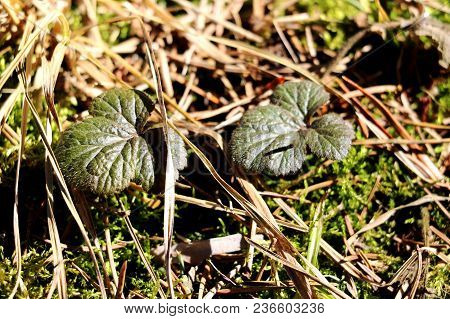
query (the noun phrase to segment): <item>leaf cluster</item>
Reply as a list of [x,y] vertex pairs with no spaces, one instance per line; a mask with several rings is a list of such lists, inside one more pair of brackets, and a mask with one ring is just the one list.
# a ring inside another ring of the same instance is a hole
[[329,101],[329,94],[318,84],[306,80],[298,82],[288,82],[276,88],[271,104],[257,107],[245,113],[240,126],[233,133],[230,145],[232,160],[251,172],[265,173],[276,176],[292,174],[299,171],[305,159],[307,147],[317,156],[341,161],[348,153],[354,134],[352,126],[335,113],[329,113],[313,121],[311,125],[308,124],[309,120],[321,105]]
[[[155,178],[155,161],[154,154],[157,150],[152,148],[150,135],[149,131],[161,130],[161,128],[148,129],[148,120],[155,107],[155,102],[150,96],[140,91],[128,89],[112,89],[94,99],[90,108],[90,114],[94,116],[72,126],[64,132],[59,143],[55,149],[55,153],[65,176],[72,185],[80,189],[87,190],[97,194],[112,194],[123,190],[132,182],[139,184],[147,191],[153,186]],[[169,139],[174,159],[174,165],[177,170],[183,169],[187,163],[184,143],[175,132],[169,131]]]

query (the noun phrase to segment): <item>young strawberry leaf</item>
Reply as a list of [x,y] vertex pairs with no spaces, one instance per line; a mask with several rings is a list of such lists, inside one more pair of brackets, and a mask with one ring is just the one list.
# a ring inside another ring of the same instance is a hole
[[350,124],[334,113],[330,113],[319,118],[311,124],[311,128],[307,132],[306,138],[308,146],[314,154],[320,157],[337,160],[341,160],[346,157],[350,148],[352,139],[354,138],[354,131]]
[[266,172],[272,175],[286,175],[296,171],[302,164],[304,160],[306,147],[304,140],[301,136],[302,129],[306,129],[301,120],[292,113],[278,106],[272,105],[268,105],[258,107],[245,113],[240,126],[233,133],[230,146],[233,160],[244,167],[247,171],[262,172]]
[[274,96],[273,100],[274,104],[283,108],[290,112],[302,121],[311,116],[317,109],[319,107],[327,102],[329,98],[329,94],[319,85],[313,82],[304,80],[300,82],[287,82],[282,85],[278,86],[274,92]]
[[111,194],[125,189],[131,181],[141,184],[145,190],[149,190],[154,181],[154,162],[152,148],[142,136],[145,123],[155,105],[154,101],[147,94],[135,90],[113,89],[96,98],[91,105],[90,112],[94,117],[74,125],[64,132],[55,151],[63,172],[69,182],[80,189],[86,189],[98,194]]
[[311,149],[314,154],[331,159],[341,160],[346,156],[350,147],[354,134],[350,124],[341,119],[337,114],[328,114],[314,121],[309,128],[305,122],[322,105],[328,101],[329,95],[321,86],[310,81],[302,81],[300,82],[288,82],[278,87],[274,93],[273,104],[258,107],[245,113],[240,126],[233,133],[230,144],[232,159],[248,171],[254,172],[265,173],[272,175],[285,175],[297,172],[301,167],[304,161],[307,148]]

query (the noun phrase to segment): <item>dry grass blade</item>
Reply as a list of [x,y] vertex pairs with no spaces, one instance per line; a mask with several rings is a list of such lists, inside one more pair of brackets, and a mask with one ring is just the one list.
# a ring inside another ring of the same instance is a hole
[[5,124],[1,130],[1,134],[7,139],[14,145],[19,145],[20,136],[6,123]]
[[179,201],[211,209],[225,212],[241,216],[246,215],[244,210],[234,208],[230,208],[226,206],[214,202],[187,196],[178,194],[176,194],[175,197],[177,201]]
[[[130,233],[138,251],[140,257],[151,278],[155,285],[157,285],[159,294],[160,294],[160,297],[165,299],[166,295],[164,291],[159,283],[158,278],[155,272],[146,256],[138,237],[135,231],[127,214],[127,212],[122,212],[125,214],[124,218],[128,229]],[[119,203],[121,203],[120,200]]]
[[[47,132],[48,144],[52,144],[52,133],[50,112],[57,124],[59,131],[63,130],[54,103],[54,90],[56,82],[64,56],[66,48],[65,45],[69,40],[69,30],[68,23],[64,16],[59,15],[59,20],[62,27],[63,38],[63,42],[56,45],[51,59],[49,63],[44,55],[42,58],[43,78],[42,88],[48,107],[46,127]],[[53,171],[51,163],[49,159],[49,152],[45,149],[45,171],[47,202],[47,216],[50,238],[52,245],[54,272],[54,282],[57,282],[58,293],[60,298],[67,298],[67,286],[65,269],[60,238],[54,214],[53,191]]]
[[86,199],[85,194],[73,188],[73,197],[75,201],[77,210],[79,214],[81,220],[84,224],[87,230],[89,235],[92,237],[96,253],[99,259],[104,275],[105,282],[108,289],[111,289],[111,284],[103,254],[103,250],[96,232],[92,216],[89,211],[88,207],[88,203]]
[[443,125],[432,123],[418,121],[412,120],[408,120],[406,119],[402,121],[406,124],[412,125],[420,127],[429,128],[436,130],[450,130],[450,126],[448,125]]
[[[19,187],[20,171],[22,159],[25,148],[25,141],[27,129],[28,117],[28,113],[29,105],[27,100],[23,100],[22,105],[21,134],[19,146],[19,151],[16,169],[14,191],[13,221],[14,242],[15,250],[15,255],[17,262],[17,275],[16,282],[9,296],[10,299],[14,298],[21,282],[22,262],[21,242],[20,238],[19,219]],[[31,59],[26,55],[26,63],[21,59],[19,64],[20,68],[20,73],[23,77],[23,81],[27,81],[30,70],[30,63]],[[30,35],[33,27],[32,20],[31,20],[26,24],[19,48],[19,50],[25,46],[28,40],[27,39]],[[35,42],[31,42],[29,49],[26,54],[31,50]]]
[[282,42],[292,59],[295,63],[299,63],[299,59],[288,40],[285,35],[277,19],[274,19],[273,22],[274,27],[280,38]]
[[450,143],[450,138],[443,138],[441,139],[428,139],[417,141],[408,140],[402,139],[372,139],[358,140],[353,142],[352,144],[355,145],[374,145],[395,144],[437,144]]
[[106,244],[106,248],[109,264],[111,271],[116,290],[116,294],[119,286],[119,281],[116,269],[115,264],[112,246],[111,236],[109,226],[109,217],[105,215],[104,220],[105,228],[104,228]]
[[70,192],[62,174],[61,170],[50,144],[49,145],[45,130],[43,126],[38,113],[28,93],[28,84],[22,75],[21,80],[25,93],[25,97],[30,109],[34,120],[37,125],[38,130],[46,149],[49,153],[49,159],[53,170],[57,178],[62,196],[67,206],[78,226],[86,243],[91,257],[94,264],[94,268],[96,272],[99,287],[103,298],[107,297],[103,280],[95,254],[87,233],[78,213],[71,197]]
[[[58,116],[55,106],[54,99],[54,89],[56,82],[56,77],[52,73],[52,65],[56,59],[56,55],[49,63],[44,55],[42,59],[43,75],[43,89],[45,98],[48,106],[52,114],[52,115],[56,122],[60,131],[62,131],[61,123]],[[58,57],[61,64],[64,53],[61,49],[65,50],[65,47],[60,42],[55,49],[54,55],[55,54],[62,57]],[[60,72],[58,68],[56,72]]]
[[430,230],[437,236],[441,239],[449,246],[450,246],[450,240],[445,233],[442,232],[433,226],[430,226]]
[[90,36],[98,42],[102,42],[103,41],[98,27],[97,18],[97,10],[96,5],[97,7],[97,1],[87,0],[83,0],[83,2],[86,8],[86,14],[92,25],[92,26],[89,31]]
[[363,227],[348,239],[348,243],[351,244],[356,240],[359,235],[380,225],[386,222],[390,218],[398,211],[405,208],[422,205],[429,202],[438,201],[450,201],[450,197],[445,197],[433,195],[426,195],[419,199],[407,204],[399,206],[388,211],[379,216],[373,221]]
[[360,279],[364,279],[364,276],[362,272],[356,267],[351,263],[345,260],[345,258],[339,253],[330,245],[325,241],[321,238],[320,245],[326,255],[338,265],[342,267],[347,273],[356,278]]
[[[116,60],[119,64],[125,68],[132,74],[149,86],[152,90],[156,91],[156,88],[153,82],[148,79],[140,72],[122,57],[107,47],[102,45],[101,49],[105,52],[105,54]],[[177,104],[175,100],[163,93],[164,100],[171,106],[179,112],[187,119],[196,125],[201,126],[201,124],[188,113],[184,110]],[[97,44],[90,39],[86,38],[80,38],[79,40],[94,46]],[[77,47],[83,55],[86,55],[82,49],[83,43]],[[123,85],[124,83],[122,80],[121,82]],[[115,75],[113,78],[116,79]],[[127,84],[124,85],[128,86]]]
[[391,286],[395,283],[398,282],[402,282],[407,278],[409,273],[410,273],[411,269],[415,267],[418,260],[418,251],[414,251],[413,253],[407,261],[403,264],[386,284],[380,286],[385,287]]
[[[404,138],[408,140],[413,140],[412,136],[411,136],[401,124],[389,110],[381,101],[372,94],[368,92],[356,83],[343,75],[342,79],[366,95],[380,110],[385,116],[392,124],[398,133]],[[412,145],[415,150],[421,150],[417,148],[414,148],[414,145]]]
[[169,135],[168,118],[163,96],[163,92],[161,78],[157,64],[156,57],[154,53],[151,41],[145,29],[143,22],[139,19],[146,42],[146,50],[148,61],[150,65],[154,82],[157,89],[156,92],[160,108],[163,121],[163,128],[165,144],[164,146],[167,155],[165,176],[164,199],[164,236],[165,258],[167,278],[169,286],[170,296],[175,299],[175,296],[171,272],[171,248],[174,224],[175,206],[175,171]]
[[17,99],[20,95],[22,92],[22,86],[18,85],[1,106],[0,109],[0,130],[3,130],[7,123],[6,122],[9,116],[9,115],[13,109]]
[[61,123],[59,119],[58,114],[55,107],[54,98],[54,91],[57,79],[66,50],[66,46],[70,40],[70,31],[69,24],[67,20],[64,15],[60,14],[58,17],[59,24],[61,27],[63,39],[56,46],[53,51],[53,53],[50,62],[47,59],[45,55],[42,56],[43,78],[43,83],[42,85],[44,93],[45,98],[50,111],[54,119],[57,124],[60,131],[62,131]]
[[294,209],[293,209],[285,202],[280,198],[274,198],[274,200],[286,214],[300,226],[305,232],[309,230],[309,228],[307,224],[298,216]]
[[[331,285],[327,279],[320,271],[316,266],[311,263],[308,259],[301,255],[300,256],[300,257],[303,262],[310,273],[315,276],[323,282],[327,283]],[[338,294],[336,294],[333,290],[329,290],[317,289],[317,292],[318,298],[332,298],[330,297],[338,298],[342,298],[342,296]]]
[[125,284],[126,275],[127,267],[127,261],[124,261],[120,270],[119,279],[117,287],[116,299],[123,298],[124,298],[123,293],[124,288]]
[[15,9],[11,4],[9,0],[0,0],[0,3],[15,25],[18,25],[20,22],[18,15]]
[[214,265],[211,261],[208,261],[208,266],[209,266],[219,273],[223,279],[216,283],[214,287],[202,298],[205,299],[212,299],[221,288],[225,285],[225,281],[231,283],[235,286],[236,285],[232,279],[233,278],[238,274],[241,268],[241,265],[237,265],[226,275],[220,272]]
[[21,281],[22,263],[21,243],[20,239],[19,220],[19,180],[21,163],[24,150],[27,125],[28,102],[24,100],[22,109],[21,136],[19,147],[19,151],[17,163],[15,179],[14,196],[13,222],[14,228],[14,233],[15,255],[17,262],[17,276],[16,283],[9,297],[10,298],[14,297]]
[[327,288],[341,298],[346,299],[352,299],[340,290],[327,282],[308,273],[304,269],[282,257],[271,251],[267,249],[261,245],[246,238],[247,241],[265,255],[280,263],[301,273],[306,277],[318,283],[324,287]]
[[[54,272],[54,276],[53,280],[57,283],[59,297],[66,299],[67,297],[67,289],[66,274],[65,270],[61,244],[58,230],[54,214],[53,186],[53,170],[49,158],[49,154],[47,150],[45,152],[45,176],[46,182],[47,204],[47,216],[50,238],[52,245]],[[48,143],[51,144],[52,132],[51,128],[50,113],[47,111],[47,120],[46,124],[47,130]]]
[[165,10],[153,0],[145,0],[145,2],[150,8],[154,10],[156,16],[160,18],[164,24],[178,30],[185,32],[185,37],[202,51],[209,55],[214,59],[221,63],[228,64],[232,64],[236,61],[231,57],[223,52],[209,41],[207,37],[201,33],[198,32],[194,29],[185,25],[173,16],[166,10]]
[[[21,45],[19,50],[17,54],[13,60],[8,66],[2,73],[0,77],[0,91],[3,87],[3,86],[23,59],[25,58],[30,51],[38,37],[46,28],[52,22],[58,17],[59,13],[58,12],[54,12],[47,15],[46,17],[36,24],[36,28],[35,31],[26,37],[26,41]],[[32,20],[28,20],[33,24]]]
[[[125,82],[120,78],[114,74],[96,58],[90,53],[92,52],[87,51],[85,47],[74,41],[71,45],[72,48],[76,50],[81,54],[86,57],[89,62],[85,61],[81,61],[77,64],[82,68],[94,78],[101,79],[100,83],[102,83],[106,87],[110,86],[113,87],[114,85],[111,80],[115,81],[122,86],[127,88],[131,88],[131,86]],[[96,66],[100,70],[93,69],[91,64]]]
[[[263,215],[264,218],[270,222],[273,227],[279,230],[278,225],[265,201],[253,185],[243,178],[238,177],[239,182],[257,208]],[[294,271],[294,269],[286,268],[286,270],[291,278],[293,280],[298,291],[303,298],[311,298],[315,297],[311,287],[309,283],[302,273]],[[288,248],[282,244],[283,238],[276,237],[276,246],[280,251],[282,256],[292,263],[297,265],[297,267],[302,268],[291,254],[293,252],[285,249]],[[252,221],[251,236],[250,240],[256,235],[256,225],[255,221]],[[286,239],[287,242],[291,243]]]
[[[275,220],[272,215],[270,210],[267,206],[262,198],[259,194],[255,187],[248,181],[244,178],[238,177],[238,180],[244,190],[255,205],[265,216],[272,223],[278,227]],[[250,245],[247,255],[247,268],[252,269],[253,260],[254,254],[254,247]],[[252,219],[250,229],[250,239],[254,240],[256,233],[257,226],[256,222]]]
[[247,44],[243,42],[212,36],[208,36],[207,38],[212,41],[226,45],[234,48],[255,56],[283,65],[297,72],[306,78],[312,81],[318,83],[322,83],[312,73],[303,68],[287,59],[283,57],[280,57],[267,51]]
[[[412,161],[410,155],[402,151],[399,150],[394,152],[395,155],[402,163],[419,177],[424,180],[428,182],[433,182],[433,177],[428,174],[427,172],[420,168]],[[380,129],[380,127],[370,120],[364,115],[360,111],[355,111],[357,116],[376,136],[382,140],[387,140],[391,138],[390,134],[386,131],[384,129]]]
[[70,260],[67,262],[70,263],[73,268],[76,269],[85,280],[86,282],[90,284],[97,289],[100,289],[100,286],[81,268],[74,262]]
[[[405,139],[410,140],[414,140],[412,137],[397,119],[381,101],[372,94],[368,92],[356,83],[344,76],[343,77],[344,80],[355,88],[360,91],[372,101],[373,103],[383,114],[394,127],[399,134]],[[417,159],[411,155],[410,159],[415,163],[418,168],[422,170],[428,175],[431,180],[435,181],[442,180],[444,177],[434,164],[426,154],[418,154]],[[421,151],[421,147],[417,143],[409,145],[412,150]]]
[[241,27],[226,20],[218,18],[218,17],[209,13],[201,8],[198,7],[194,4],[188,1],[184,0],[173,0],[177,3],[184,7],[192,10],[223,26],[231,31],[243,36],[250,40],[260,43],[263,42],[263,38]]

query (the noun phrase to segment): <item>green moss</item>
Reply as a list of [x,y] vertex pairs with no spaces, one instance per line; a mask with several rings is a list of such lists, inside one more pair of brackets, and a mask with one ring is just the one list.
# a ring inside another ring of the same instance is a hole
[[97,13],[98,20],[100,33],[102,37],[103,41],[104,41],[110,45],[115,45],[129,38],[130,37],[131,23],[128,21],[123,21],[112,23],[104,23],[106,21],[116,17],[116,15],[111,13]]
[[[450,116],[450,78],[447,78],[446,80],[437,86],[438,90],[438,93],[431,109],[429,113],[430,118],[435,118],[438,124],[442,124],[444,119]],[[434,112],[435,117],[433,115]]]
[[[26,291],[19,291],[16,297],[23,298],[46,298],[46,287],[51,283],[52,273],[48,264],[47,259],[50,255],[50,252],[42,249],[43,248],[34,246],[22,257],[23,269],[22,278]],[[10,260],[0,256],[0,298],[7,298],[11,292],[15,284],[16,280],[17,268]]]
[[[411,202],[425,195],[423,188],[417,186],[419,181],[407,168],[398,162],[394,155],[390,152],[379,150],[375,152],[371,149],[360,146],[354,146],[351,150],[349,156],[341,162],[336,162],[325,168],[317,169],[317,161],[309,157],[303,171],[318,170],[315,174],[303,181],[303,187],[307,187],[331,179],[336,179],[337,183],[328,189],[328,196],[325,201],[325,213],[322,238],[332,245],[335,249],[341,252],[346,250],[344,239],[350,236],[348,230],[345,225],[344,214],[348,215],[356,231],[384,212],[395,207]],[[420,207],[400,211],[382,225],[361,235],[364,252],[377,253],[377,273],[387,281],[396,272],[405,260],[398,251],[393,237],[416,233],[421,238],[421,222]],[[310,224],[314,211],[314,206],[305,202],[306,198],[313,203],[318,203],[321,197],[325,194],[325,190],[318,190],[303,196],[303,200],[290,202],[303,220]],[[339,278],[344,275],[340,268],[322,256],[319,260],[319,268],[322,273]],[[295,180],[285,179],[278,183],[268,177],[266,185],[277,186],[280,193],[290,188],[290,194],[300,187]],[[307,245],[307,235],[301,234],[292,235],[290,230],[285,232],[300,252],[305,252]],[[368,285],[357,281],[357,287],[361,297],[372,298],[380,295]],[[445,228],[445,217],[436,206],[429,206],[433,222]],[[369,197],[376,183],[379,178],[379,185],[371,201]],[[343,206],[343,211],[331,213],[339,205]],[[358,133],[358,139],[363,137]],[[275,208],[276,204],[270,205]]]
[[[450,273],[450,265],[441,263],[440,263],[430,269],[427,275],[427,281],[426,286],[429,293],[428,298],[439,298],[446,299],[449,297],[450,289],[449,283]],[[437,257],[433,257],[433,259],[437,259]]]

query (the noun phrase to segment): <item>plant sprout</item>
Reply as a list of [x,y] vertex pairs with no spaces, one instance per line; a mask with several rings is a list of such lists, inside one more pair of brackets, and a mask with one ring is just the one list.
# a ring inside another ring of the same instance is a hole
[[245,113],[240,125],[233,133],[230,145],[231,153],[233,161],[240,165],[246,170],[251,172],[266,173],[277,176],[292,174],[299,171],[305,159],[307,148],[311,150],[315,155],[329,159],[340,160],[346,157],[350,148],[354,133],[351,125],[335,113],[329,113],[316,119],[309,125],[310,119],[319,107],[329,101],[329,95],[319,84],[304,80],[299,82],[288,82],[276,88],[271,104],[257,107]]
[[[144,190],[149,191],[154,182],[155,176],[155,167],[154,152],[146,137],[146,133],[148,129],[148,119],[155,106],[154,100],[144,92],[128,89],[112,89],[94,99],[90,107],[90,114],[94,116],[72,126],[64,132],[55,152],[61,166],[62,171],[69,182],[77,188],[90,191],[97,194],[110,194],[119,192],[126,188],[131,181],[141,185]],[[169,131],[175,168],[180,171],[187,165],[186,151],[182,140],[174,131]],[[162,128],[153,128],[157,130]]]

